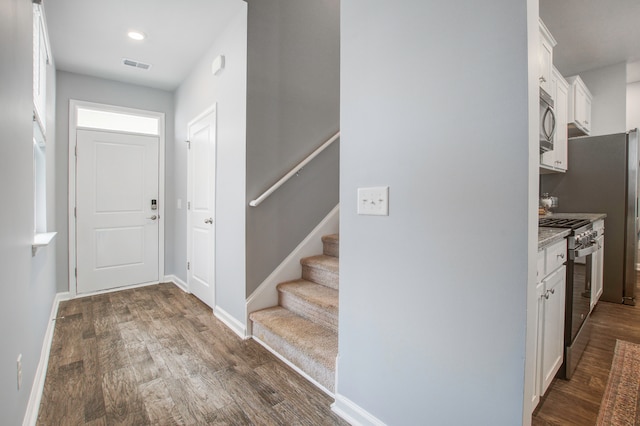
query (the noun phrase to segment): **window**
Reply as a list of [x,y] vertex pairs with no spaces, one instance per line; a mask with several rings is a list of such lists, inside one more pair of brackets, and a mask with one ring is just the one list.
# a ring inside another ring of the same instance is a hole
[[77,126],[81,128],[89,128],[116,131],[123,131],[151,135],[159,135],[159,131],[160,121],[158,117],[153,117],[115,112],[79,107],[77,110]]
[[33,140],[33,156],[34,178],[34,233],[43,233],[47,232],[46,207],[46,148],[37,142],[36,137]]

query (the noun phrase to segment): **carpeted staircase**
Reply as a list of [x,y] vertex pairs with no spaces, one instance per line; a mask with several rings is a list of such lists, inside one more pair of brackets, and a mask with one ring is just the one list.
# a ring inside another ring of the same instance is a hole
[[334,393],[335,367],[338,345],[338,302],[339,238],[338,234],[323,236],[323,254],[301,259],[302,271],[302,279],[281,283],[277,286],[279,305],[251,313],[250,318],[253,323],[253,336],[261,343],[293,364],[330,392]]

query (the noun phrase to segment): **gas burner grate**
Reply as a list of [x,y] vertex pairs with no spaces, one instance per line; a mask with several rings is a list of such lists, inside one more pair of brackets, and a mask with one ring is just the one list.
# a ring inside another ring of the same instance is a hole
[[539,218],[539,227],[550,227],[561,228],[576,229],[582,227],[591,223],[589,219],[572,219],[550,218]]

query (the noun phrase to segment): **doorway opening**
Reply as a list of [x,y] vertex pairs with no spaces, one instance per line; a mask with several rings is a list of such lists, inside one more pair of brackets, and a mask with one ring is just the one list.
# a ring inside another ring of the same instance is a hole
[[159,283],[164,277],[164,148],[165,142],[163,113],[71,100],[70,104],[69,157],[69,289],[72,296],[104,292],[122,288]]

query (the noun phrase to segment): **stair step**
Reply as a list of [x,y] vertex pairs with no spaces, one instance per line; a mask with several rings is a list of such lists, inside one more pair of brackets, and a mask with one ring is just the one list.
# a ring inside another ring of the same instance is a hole
[[328,256],[339,257],[339,234],[333,234],[329,235],[322,236],[323,248],[323,254]]
[[277,288],[279,292],[279,305],[311,321],[328,328],[337,333],[338,329],[338,291],[332,288],[303,279],[299,279],[279,284]]
[[302,278],[337,290],[339,289],[339,261],[337,257],[321,255],[303,258],[300,262],[302,266]]
[[338,344],[338,337],[336,333],[299,316],[284,308],[278,306],[251,313],[250,318],[253,322],[253,335],[276,352],[293,364],[331,392],[334,392],[335,366]]

